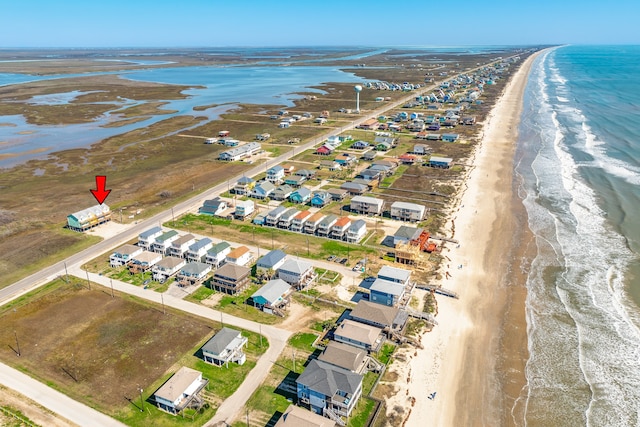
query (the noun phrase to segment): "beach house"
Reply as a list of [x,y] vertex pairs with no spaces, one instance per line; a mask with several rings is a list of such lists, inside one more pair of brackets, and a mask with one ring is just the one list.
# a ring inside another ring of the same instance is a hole
[[110,256],[110,266],[115,268],[129,264],[135,256],[140,254],[145,250],[141,247],[129,244],[125,244],[115,250]]
[[290,230],[294,232],[302,232],[305,224],[308,219],[313,215],[309,210],[305,210],[300,212],[292,219],[291,223]]
[[376,303],[394,307],[399,304],[405,293],[405,286],[400,283],[394,282],[376,277],[370,288],[370,301]]
[[199,208],[199,213],[209,215],[221,215],[229,207],[227,201],[217,197],[216,198],[204,201],[203,206]]
[[243,220],[252,214],[255,210],[255,205],[254,201],[248,200],[243,201],[237,201],[236,206],[234,213],[234,218],[236,219]]
[[151,250],[156,253],[165,254],[168,249],[173,241],[177,240],[180,236],[176,230],[170,230],[165,232],[161,235],[155,238],[155,240],[151,246]]
[[315,234],[319,224],[324,219],[326,215],[320,212],[317,212],[312,215],[305,221],[304,228],[304,232],[310,234]]
[[278,278],[283,280],[298,290],[303,289],[311,283],[316,277],[312,264],[306,261],[297,259],[287,259],[276,271]]
[[397,283],[401,284],[405,286],[409,284],[411,274],[411,270],[397,268],[386,265],[384,265],[379,271],[377,275],[378,278]]
[[360,374],[364,373],[369,359],[368,353],[366,350],[350,345],[334,341],[329,341],[322,353],[318,356],[318,360],[322,361],[341,368],[346,369],[352,372]]
[[317,235],[326,237],[330,234],[331,228],[336,222],[338,220],[338,216],[333,214],[329,214],[320,221],[317,227],[316,232]]
[[360,300],[349,314],[349,318],[355,321],[379,328],[383,329],[388,328],[394,330],[401,330],[405,325],[408,319],[408,313],[395,307],[378,304],[364,300]]
[[390,215],[392,219],[404,221],[418,222],[423,220],[426,212],[426,207],[422,205],[406,202],[396,201],[392,203],[390,210]]
[[195,236],[191,234],[186,234],[173,241],[167,249],[167,254],[171,256],[180,257],[180,258],[184,257],[190,246],[196,242]]
[[344,236],[345,240],[350,243],[357,243],[366,235],[367,229],[366,222],[362,218],[351,223]]
[[184,265],[177,274],[176,279],[180,286],[199,285],[207,276],[211,272],[212,268],[211,264],[196,261],[194,262],[189,262]]
[[232,192],[237,195],[244,195],[249,194],[251,190],[255,185],[255,181],[249,177],[244,176],[239,179],[234,187],[233,186]]
[[279,228],[285,229],[289,229],[293,219],[299,212],[300,211],[296,208],[289,208],[281,215],[278,221],[277,226]]
[[406,244],[419,238],[423,230],[424,229],[414,227],[406,226],[402,225],[404,226],[400,226],[393,236],[393,242],[394,246],[401,244]]
[[289,196],[289,200],[293,203],[305,204],[306,203],[311,199],[311,194],[312,196],[311,190],[305,187],[301,187],[295,191]]
[[267,181],[271,182],[273,184],[280,184],[284,178],[285,176],[285,172],[283,167],[279,165],[275,165],[267,170],[266,177]]
[[284,213],[287,209],[286,207],[281,205],[275,208],[268,212],[265,218],[265,220],[264,225],[273,227],[277,226],[278,222],[280,218]]
[[231,250],[229,243],[225,242],[221,242],[212,246],[212,248],[208,250],[205,258],[205,262],[212,265],[216,268],[224,263],[228,254]]
[[152,267],[153,275],[153,280],[163,283],[168,279],[177,273],[180,269],[186,265],[186,260],[177,257],[167,256],[158,262]]
[[278,268],[283,265],[286,259],[286,253],[279,249],[275,249],[270,251],[265,255],[259,258],[256,264],[256,276],[261,277],[267,277],[269,280],[273,276]]
[[163,230],[159,227],[154,227],[139,234],[138,239],[138,246],[146,250],[151,250],[151,245],[155,242],[155,238],[163,234]]
[[249,298],[248,303],[261,310],[269,314],[283,315],[282,309],[287,303],[287,297],[294,291],[290,284],[280,279],[272,279],[264,285]]
[[[297,397],[300,404],[309,408],[314,413],[326,416],[334,420],[351,415],[362,393],[363,376],[340,367],[318,360],[312,359],[307,366],[302,374],[296,379]],[[340,425],[344,425],[342,419]]]
[[328,192],[324,191],[317,191],[313,193],[313,197],[311,199],[311,206],[314,207],[321,208],[328,204],[331,200],[331,196]]
[[370,352],[377,352],[381,346],[384,340],[382,329],[369,325],[346,319],[334,330],[334,340],[366,350]]
[[293,404],[290,404],[273,427],[335,427],[337,426],[335,422],[321,415],[316,414]]
[[254,186],[249,195],[250,197],[258,199],[264,199],[270,196],[275,189],[275,185],[267,181],[263,181]]
[[288,199],[293,192],[294,190],[291,186],[284,184],[286,185],[281,185],[274,190],[270,197],[273,200],[282,201]]
[[204,262],[206,258],[207,252],[213,247],[213,243],[211,239],[207,237],[205,237],[189,246],[189,247],[185,254],[185,258],[189,261],[195,261]]
[[145,250],[141,253],[132,257],[131,261],[128,266],[129,268],[129,272],[133,274],[146,272],[152,268],[156,264],[162,260],[162,255],[157,253],[151,252]]
[[359,140],[352,144],[350,148],[360,150],[366,149],[370,145],[369,142],[361,140]]
[[83,232],[102,224],[111,220],[112,214],[109,207],[105,204],[99,204],[74,213],[67,216],[67,227],[72,230],[75,231]]
[[230,294],[235,294],[243,291],[251,281],[249,276],[251,271],[249,268],[233,264],[225,264],[216,271],[208,283],[214,290]]
[[350,211],[356,213],[368,215],[380,215],[384,204],[384,200],[372,197],[366,196],[356,196],[351,199],[350,206]]
[[301,187],[306,180],[307,182],[307,177],[303,175],[293,175],[285,176],[284,183],[292,187],[297,188]]
[[247,344],[249,338],[242,336],[240,331],[226,327],[223,327],[201,347],[202,355],[205,362],[218,366],[228,366],[229,362],[234,362],[242,366],[246,360],[246,355],[243,350]]
[[205,401],[199,397],[200,392],[207,386],[209,380],[202,378],[202,373],[193,369],[186,367],[182,367],[154,393],[153,398],[158,408],[173,415],[177,415],[187,408],[193,408],[198,411]]
[[249,249],[245,246],[239,246],[228,253],[224,261],[228,264],[234,264],[240,266],[244,266],[248,264],[252,259],[252,255]]
[[341,185],[340,189],[345,190],[351,195],[361,195],[368,191],[368,185],[352,182],[346,182]]
[[339,240],[343,240],[345,238],[347,230],[348,230],[352,223],[351,219],[347,217],[340,217],[332,226],[330,230],[329,237],[333,239]]
[[428,161],[427,160],[427,165],[430,167],[440,168],[447,169],[450,167],[453,160],[452,158],[448,158],[433,156],[432,155]]
[[327,192],[331,197],[332,201],[342,201],[349,194],[346,190],[338,188],[331,188],[333,189],[328,189]]

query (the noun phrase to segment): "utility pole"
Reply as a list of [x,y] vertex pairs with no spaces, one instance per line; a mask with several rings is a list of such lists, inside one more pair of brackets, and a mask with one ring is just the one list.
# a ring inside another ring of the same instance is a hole
[[17,333],[14,329],[14,334],[16,343],[17,351],[17,356],[21,356],[21,353],[18,339],[17,334]]
[[161,297],[162,306],[163,310],[163,314],[166,315],[166,313],[163,297],[163,293],[160,293]]
[[261,325],[260,323],[259,326],[259,330],[260,344],[260,348],[262,348],[263,344],[262,340]]
[[295,353],[295,349],[292,349],[292,356],[293,370],[295,373],[296,369],[296,364]]
[[140,395],[141,407],[140,412],[144,412],[144,402],[142,392],[143,394],[143,389],[141,388],[139,389]]
[[64,264],[65,270],[66,282],[69,283],[69,278],[67,269],[67,265],[65,261]]
[[88,289],[91,290],[91,286],[90,282],[89,275],[88,271],[86,271],[87,280],[88,284]]
[[110,279],[111,289],[112,298],[114,298],[114,294],[113,281],[114,280]]

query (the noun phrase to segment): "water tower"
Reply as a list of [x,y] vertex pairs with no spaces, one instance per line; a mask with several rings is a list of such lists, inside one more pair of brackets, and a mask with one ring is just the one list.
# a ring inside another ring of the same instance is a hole
[[360,113],[359,102],[359,95],[363,88],[361,85],[356,85],[355,84],[354,89],[356,93],[356,113]]

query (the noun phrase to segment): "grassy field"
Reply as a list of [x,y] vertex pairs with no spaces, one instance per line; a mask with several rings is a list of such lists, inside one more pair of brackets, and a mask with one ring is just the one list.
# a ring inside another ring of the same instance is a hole
[[243,221],[229,220],[203,215],[187,214],[174,221],[167,222],[165,226],[190,232],[192,231],[215,237],[223,236],[230,241],[245,242],[265,248],[282,249],[287,253],[295,255],[296,254],[313,259],[326,259],[330,254],[349,258],[349,265],[354,260],[363,258],[368,254],[374,254],[375,250],[355,244],[349,244],[339,241],[320,238],[315,236],[291,232],[271,227],[256,226]]
[[116,294],[114,299],[109,292],[99,289],[88,290],[83,280],[71,277],[70,283],[57,280],[0,308],[3,327],[0,331],[0,340],[8,344],[0,353],[0,360],[63,392],[73,398],[119,419],[129,425],[139,426],[156,425],[174,425],[176,418],[155,409],[150,401],[144,401],[145,411],[140,413],[139,388],[143,389],[143,399],[147,399],[181,366],[188,366],[201,371],[210,381],[207,393],[212,403],[206,414],[198,418],[201,424],[214,413],[214,407],[236,389],[255,364],[256,360],[268,347],[268,342],[254,333],[242,332],[249,340],[246,350],[247,362],[242,366],[233,364],[226,368],[219,368],[205,363],[199,358],[198,349],[221,327],[218,323],[208,321],[169,309],[165,315],[160,307],[126,295]]

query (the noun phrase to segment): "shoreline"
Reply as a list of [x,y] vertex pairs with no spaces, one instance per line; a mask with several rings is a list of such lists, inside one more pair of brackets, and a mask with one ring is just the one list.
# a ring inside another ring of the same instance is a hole
[[[467,176],[455,210],[451,214],[446,227],[460,243],[460,247],[445,247],[442,255],[448,259],[447,272],[439,282],[443,287],[459,293],[460,301],[438,296],[438,326],[421,338],[424,349],[416,351],[408,363],[407,389],[405,397],[400,392],[394,397],[399,403],[411,396],[418,400],[405,421],[406,426],[421,426],[427,418],[434,425],[519,425],[511,411],[526,384],[524,369],[528,357],[525,309],[526,291],[522,263],[528,245],[530,233],[526,227],[526,213],[516,194],[513,164],[524,92],[532,64],[539,52],[525,60],[509,82],[483,125],[481,139],[472,156],[474,167]],[[427,400],[427,395],[437,392],[436,398]]]

